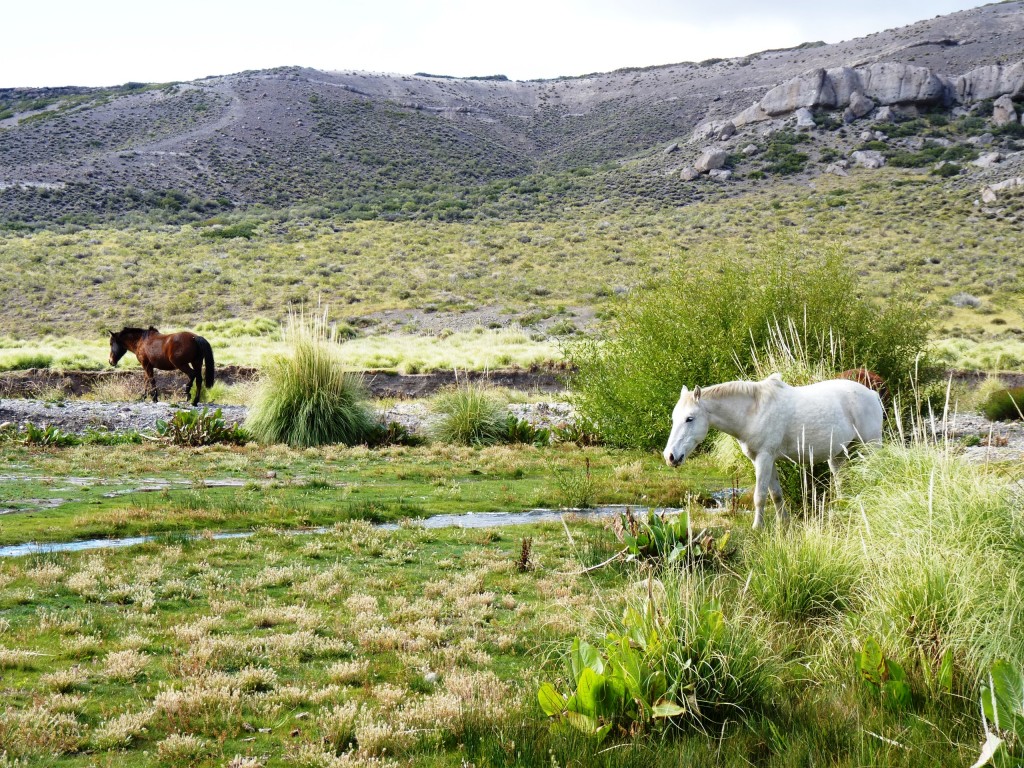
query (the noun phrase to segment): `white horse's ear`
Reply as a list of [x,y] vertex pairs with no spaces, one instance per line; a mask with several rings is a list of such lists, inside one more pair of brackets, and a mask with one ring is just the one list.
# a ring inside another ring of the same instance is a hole
[[777,372],[775,372],[768,376],[767,379],[768,380],[782,381],[781,373]]
[[700,386],[696,386],[693,391],[693,396],[695,401],[699,401],[701,396],[701,391],[702,391]]
[[681,389],[680,396],[681,397],[685,396],[688,393],[688,389],[686,385],[683,385]]

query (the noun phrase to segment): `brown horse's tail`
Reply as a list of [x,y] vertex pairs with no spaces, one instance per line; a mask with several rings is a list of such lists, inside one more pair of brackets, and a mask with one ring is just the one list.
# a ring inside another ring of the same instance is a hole
[[205,386],[208,388],[213,386],[215,378],[214,365],[214,359],[211,345],[205,338],[197,337],[197,342],[203,354],[205,365]]

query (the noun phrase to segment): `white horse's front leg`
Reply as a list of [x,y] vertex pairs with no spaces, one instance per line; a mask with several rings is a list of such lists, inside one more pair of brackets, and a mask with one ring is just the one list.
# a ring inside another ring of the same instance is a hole
[[770,492],[772,476],[774,469],[774,461],[772,457],[762,454],[754,459],[755,480],[754,497],[755,515],[752,528],[759,529],[764,526],[764,509],[767,498]]
[[777,513],[780,519],[784,520],[788,520],[788,512],[786,508],[778,472],[777,465],[773,463],[769,489],[770,487],[771,496],[776,508]]

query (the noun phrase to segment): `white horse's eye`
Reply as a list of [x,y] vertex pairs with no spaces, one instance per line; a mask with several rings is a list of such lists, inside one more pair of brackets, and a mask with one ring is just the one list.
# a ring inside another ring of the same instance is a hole
[[686,416],[685,422],[691,422],[695,419],[694,418],[693,416],[688,416],[687,418]]

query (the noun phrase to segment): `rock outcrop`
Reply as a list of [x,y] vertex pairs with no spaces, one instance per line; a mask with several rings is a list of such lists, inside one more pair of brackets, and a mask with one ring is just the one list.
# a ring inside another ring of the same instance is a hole
[[[893,62],[878,62],[855,67],[842,67],[830,69],[815,68],[772,88],[760,99],[728,121],[734,128],[792,114],[798,111],[815,109],[844,110],[844,120],[851,122],[867,115],[878,106],[895,108],[903,113],[915,113],[918,106],[968,104],[981,100],[1006,96],[1012,109],[1010,98],[1024,94],[1024,60],[1008,66],[996,65],[981,67],[956,77],[940,74],[929,68]],[[693,141],[706,140],[722,129],[725,122],[703,123],[695,132]]]

